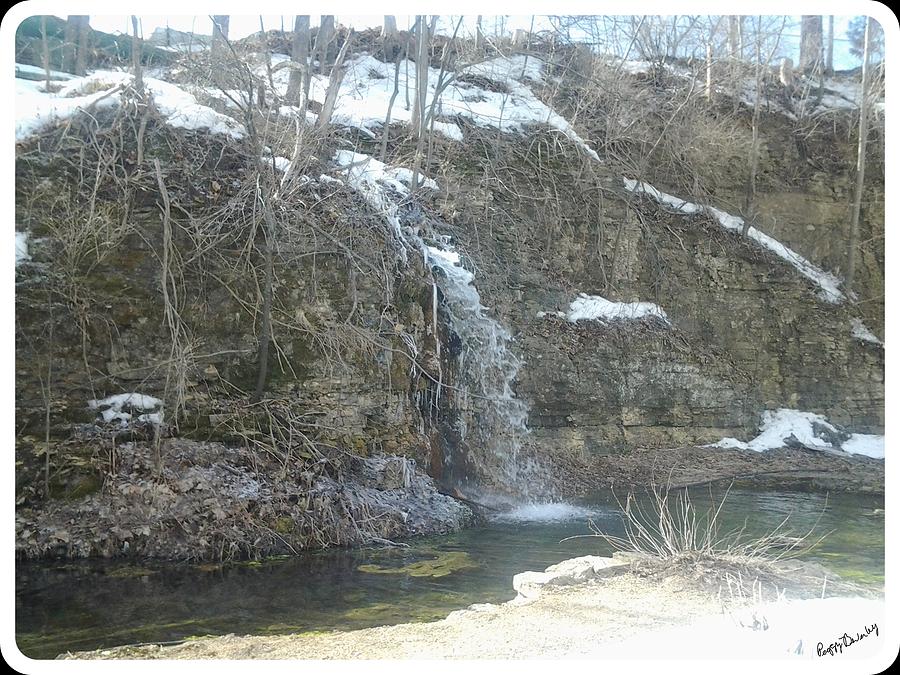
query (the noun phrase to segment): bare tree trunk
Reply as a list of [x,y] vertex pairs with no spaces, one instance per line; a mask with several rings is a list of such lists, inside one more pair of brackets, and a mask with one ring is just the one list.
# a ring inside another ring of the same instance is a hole
[[143,96],[143,84],[141,58],[141,45],[138,30],[138,17],[132,14],[131,20],[133,30],[132,43],[132,64],[134,72],[135,84],[135,88],[139,96]]
[[297,15],[295,19],[294,33],[292,47],[292,60],[301,66],[300,70],[292,69],[286,94],[288,103],[293,104],[298,98],[298,94],[302,92],[303,96],[300,100],[300,106],[304,111],[307,105],[310,79],[309,51],[310,45],[310,17],[306,15]]
[[871,18],[867,17],[864,38],[861,91],[860,112],[855,192],[851,215],[850,233],[848,247],[847,281],[846,286],[847,290],[852,292],[855,280],[859,218],[863,193],[866,159],[866,146],[867,142],[869,102],[868,97],[869,81],[869,66],[871,30]]
[[706,75],[705,84],[705,96],[708,102],[711,102],[713,90],[712,81],[712,44],[707,42],[706,49],[706,56],[705,71]]
[[801,19],[801,33],[799,69],[807,75],[815,76],[821,73],[823,61],[823,32],[822,17],[804,15]]
[[77,59],[78,45],[82,15],[68,15],[64,32],[64,43],[62,46],[62,71],[75,74],[77,66]]
[[483,49],[484,45],[484,34],[482,28],[482,16],[478,14],[476,24],[476,48],[479,52]]
[[825,71],[827,75],[832,75],[834,71],[833,55],[834,53],[834,16],[828,16],[828,30],[826,51],[825,64]]
[[[744,237],[748,234],[751,222],[754,218],[757,176],[759,159],[759,122],[762,93],[762,57],[759,31],[757,31],[755,70],[755,94],[752,121],[752,138],[750,164],[744,208],[744,224],[742,230]],[[760,17],[759,24],[761,28],[762,21]]]
[[320,74],[325,74],[328,51],[329,46],[333,39],[335,32],[333,15],[323,15],[320,21],[320,25],[316,36],[315,49],[315,56],[319,61],[319,70]]
[[230,16],[226,15],[212,15],[213,25],[211,55],[215,58],[220,57],[224,53],[225,45],[229,35],[229,30]]
[[728,16],[728,43],[729,57],[732,59],[740,58],[740,25],[738,16],[730,15],[732,16]]
[[322,110],[319,114],[316,125],[316,129],[322,129],[329,124],[331,119],[345,71],[344,66],[345,57],[351,42],[352,34],[352,29],[348,34],[333,66],[328,87],[326,91],[325,99],[323,103]]
[[49,43],[47,35],[46,15],[41,15],[41,22],[42,44],[42,64],[45,71],[45,91],[49,92],[51,78],[50,57]]
[[382,28],[381,37],[387,40],[391,41],[396,39],[398,32],[395,15],[384,15],[383,27]]
[[392,111],[394,104],[399,92],[399,70],[401,54],[398,52],[395,63],[394,78],[394,89],[390,98],[383,130],[380,155],[380,161],[386,162],[386,155]]
[[254,393],[251,399],[254,403],[260,401],[265,390],[268,372],[268,356],[271,339],[271,312],[273,297],[274,269],[274,252],[276,237],[276,223],[267,198],[263,206],[263,211],[266,228],[264,228],[265,246],[265,282],[263,293],[262,321],[258,357],[258,366],[257,381]]
[[75,68],[75,74],[83,77],[86,73],[89,51],[89,43],[90,33],[89,16],[83,15],[79,17],[78,25],[77,38],[78,41]]
[[429,40],[427,23],[424,14],[417,17],[416,27],[417,35],[416,60],[415,64],[416,80],[411,121],[411,131],[414,136],[419,137],[424,133],[428,76],[428,46]]

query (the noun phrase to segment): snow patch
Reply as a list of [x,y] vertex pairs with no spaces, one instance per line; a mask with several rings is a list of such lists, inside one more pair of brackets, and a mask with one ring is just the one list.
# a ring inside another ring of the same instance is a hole
[[852,434],[850,439],[846,441],[842,444],[842,449],[849,454],[862,455],[877,459],[885,459],[885,444],[883,435]]
[[17,79],[15,112],[16,120],[16,142],[22,141],[46,128],[70,118],[80,111],[88,108],[103,109],[118,105],[119,95],[115,86],[86,95],[67,98],[45,94],[32,87],[19,85],[21,81]]
[[[470,66],[458,73],[486,79],[502,86],[488,89],[460,79],[450,79],[435,104],[434,130],[452,140],[462,141],[464,137],[459,125],[446,119],[455,116],[467,118],[477,126],[518,133],[528,124],[546,124],[561,131],[596,161],[600,159],[566,120],[537,98],[528,86],[518,80],[526,80],[543,84],[545,65],[543,61],[533,56],[518,55],[511,57],[500,57]],[[365,130],[373,138],[375,130],[382,130],[390,106],[391,123],[410,123],[413,112],[404,105],[404,92],[415,88],[415,63],[403,60],[395,76],[395,64],[382,62],[367,53],[348,60],[332,116],[333,123]],[[330,80],[326,75],[313,74],[310,83],[310,100],[323,104]],[[428,68],[427,105],[431,106],[439,81],[458,76],[451,72],[441,73],[440,69]],[[277,93],[282,97],[286,96],[290,73],[285,67],[272,75]],[[286,55],[272,54],[273,66],[290,58]],[[257,68],[257,74],[267,78],[265,65]],[[399,94],[391,107],[391,100],[395,87],[395,79]],[[279,113],[288,114],[293,107],[284,105]],[[499,87],[506,91],[491,91]]]
[[840,443],[841,431],[833,425],[822,415],[790,409],[782,408],[764,411],[759,429],[760,433],[753,439],[747,442],[728,437],[705,447],[731,448],[761,452],[787,447],[788,443],[801,445],[812,450],[831,452],[843,451],[849,454],[858,454],[880,459],[884,459],[884,436],[852,434],[849,439]]
[[[874,659],[884,650],[883,636],[879,636],[885,625],[885,605],[883,600],[858,597],[833,597],[821,599],[788,600],[759,604],[729,612],[701,617],[682,626],[646,631],[637,636],[611,645],[601,644],[587,655],[608,658],[632,657],[636,654],[665,654],[668,659],[733,659],[736,653],[755,659],[777,659],[783,663],[815,660],[817,665],[825,659],[851,659],[855,664]],[[697,635],[703,635],[702,645],[697,642]]]
[[[754,227],[750,226],[747,230],[747,237],[791,265],[803,276],[819,287],[818,297],[827,303],[836,304],[842,302],[846,297],[840,289],[841,280],[832,273],[824,271],[777,240]],[[624,177],[623,179],[626,190],[636,193],[648,195],[661,204],[669,207],[676,212],[690,215],[706,211],[715,218],[721,227],[739,234],[743,233],[744,220],[713,207],[695,204],[660,191],[646,183]]]
[[31,260],[28,248],[28,233],[16,231],[15,234],[15,266],[18,267],[21,262],[25,262]]
[[[37,66],[26,64],[15,63],[15,77],[20,77],[20,74],[27,74],[39,76],[44,79],[47,73],[45,69]],[[50,77],[51,81],[56,80],[69,80],[74,79],[78,76],[68,73],[54,70],[50,70]]]
[[883,342],[870,330],[865,325],[861,319],[857,318],[851,318],[851,333],[853,337],[861,341],[878,345],[883,346]]
[[595,320],[603,322],[640,320],[649,317],[656,317],[669,324],[667,314],[658,305],[648,302],[630,302],[630,303],[610,301],[602,297],[582,293],[571,303],[566,317],[570,322],[574,323],[580,320]]
[[[115,107],[120,101],[119,90],[133,83],[134,77],[128,73],[111,71],[97,71],[88,76],[68,81],[55,95],[45,94],[30,88],[17,87],[16,108],[16,140],[20,141],[52,125],[70,118],[78,111],[91,107]],[[203,130],[237,139],[244,137],[244,127],[237,121],[206,106],[198,104],[195,97],[177,86],[154,78],[144,78],[144,84],[159,111],[170,126],[190,130]]]
[[[138,415],[137,420],[145,423],[160,424],[162,420],[162,401],[152,396],[132,392],[113,395],[103,399],[96,399],[88,401],[88,407],[93,410],[98,410],[101,419],[108,424],[114,422],[125,428],[131,423],[134,411],[156,411],[151,413],[145,412]],[[133,412],[128,412],[127,408]]]

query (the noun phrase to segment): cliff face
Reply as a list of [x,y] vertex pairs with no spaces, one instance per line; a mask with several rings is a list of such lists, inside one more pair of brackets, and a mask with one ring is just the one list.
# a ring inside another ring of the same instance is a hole
[[[466,377],[457,369],[466,346],[451,325],[446,296],[419,251],[396,238],[389,222],[328,161],[338,145],[377,155],[376,142],[356,133],[320,147],[303,183],[278,205],[279,236],[272,245],[253,210],[258,200],[247,180],[254,169],[245,142],[179,132],[151,123],[143,140],[145,156],[162,161],[159,175],[148,165],[135,169],[136,125],[100,115],[101,147],[116,147],[130,177],[123,183],[114,173],[75,177],[104,158],[89,141],[98,135],[85,120],[68,133],[21,145],[17,161],[17,221],[32,239],[31,260],[17,269],[16,416],[22,454],[39,449],[46,423],[48,371],[52,436],[87,457],[115,435],[151,439],[155,430],[135,424],[112,429],[96,424],[98,412],[87,403],[124,390],[179,400],[174,435],[252,444],[286,425],[301,435],[281,438],[301,455],[323,445],[358,455],[389,453],[413,457],[435,477],[445,479],[478,448],[460,449],[459,421],[471,405],[459,393]],[[438,189],[401,201],[400,223],[432,238],[448,235],[469,269],[489,315],[512,334],[511,351],[523,361],[512,387],[529,408],[527,445],[536,456],[622,453],[636,447],[672,447],[752,434],[764,409],[788,407],[817,412],[857,432],[879,432],[884,424],[884,349],[854,337],[852,319],[862,318],[876,333],[882,331],[883,251],[883,174],[880,151],[873,155],[863,226],[862,287],[870,304],[826,304],[792,266],[701,213],[685,216],[622,188],[622,165],[586,155],[578,137],[534,125],[522,133],[500,133],[461,122],[463,141],[437,137],[430,152]],[[793,149],[793,133],[775,112],[763,119],[764,154],[757,203],[757,226],[827,270],[840,267],[850,189],[851,139],[820,125],[811,138],[836,151],[814,166]],[[658,304],[669,321],[572,322],[562,316],[579,293]],[[249,402],[257,380],[268,247],[273,247],[272,339],[263,405]],[[708,183],[704,202],[726,209],[740,199],[737,172]],[[643,178],[675,193],[685,178],[653,166]],[[387,164],[408,165],[414,144],[401,140],[389,146]],[[87,241],[68,225],[79,218],[99,227]],[[165,223],[161,180],[175,205]],[[73,490],[63,471],[55,477],[63,495]],[[746,118],[735,124],[746,135]]]

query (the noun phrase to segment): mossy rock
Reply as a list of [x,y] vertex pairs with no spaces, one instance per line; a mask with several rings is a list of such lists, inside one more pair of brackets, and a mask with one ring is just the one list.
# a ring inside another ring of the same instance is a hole
[[390,574],[407,575],[413,577],[428,577],[437,578],[447,576],[456,572],[479,567],[478,563],[473,560],[467,552],[459,551],[441,552],[433,559],[419,561],[400,567],[387,567],[371,564],[360,565],[356,569],[361,572],[373,574]]
[[157,570],[139,567],[134,567],[128,566],[126,567],[121,567],[107,572],[106,576],[113,578],[136,578],[145,577],[157,574]]

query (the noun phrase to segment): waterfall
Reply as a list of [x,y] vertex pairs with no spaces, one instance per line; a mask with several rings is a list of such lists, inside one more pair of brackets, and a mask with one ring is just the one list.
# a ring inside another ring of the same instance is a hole
[[463,347],[457,365],[460,376],[457,381],[456,402],[460,413],[459,430],[461,439],[469,448],[469,463],[485,487],[501,492],[527,496],[536,486],[532,484],[536,477],[521,452],[524,438],[528,432],[526,424],[528,409],[526,404],[515,396],[512,386],[522,362],[510,349],[511,335],[500,323],[486,314],[478,291],[474,284],[475,275],[462,266],[458,253],[446,244],[442,247],[423,245],[423,256],[427,265],[431,267],[443,295],[451,327],[461,340]]
[[[420,251],[426,266],[431,269],[436,285],[432,293],[434,334],[437,339],[438,288],[443,296],[443,307],[449,318],[450,327],[462,342],[462,350],[455,364],[458,374],[452,387],[436,381],[437,396],[451,397],[457,412],[457,432],[466,449],[464,485],[457,486],[470,493],[477,492],[482,499],[503,501],[502,495],[519,499],[542,492],[540,473],[523,455],[523,441],[527,434],[527,405],[515,396],[512,386],[522,362],[510,349],[511,335],[498,321],[487,315],[474,281],[476,276],[461,264],[460,256],[444,237],[426,237],[438,245],[427,244],[417,228],[403,223],[409,192],[402,180],[407,170],[389,167],[371,157],[347,151],[338,151],[335,161],[344,168],[348,183],[382,215],[392,231],[401,235],[405,244]],[[438,186],[426,178],[426,185]]]

